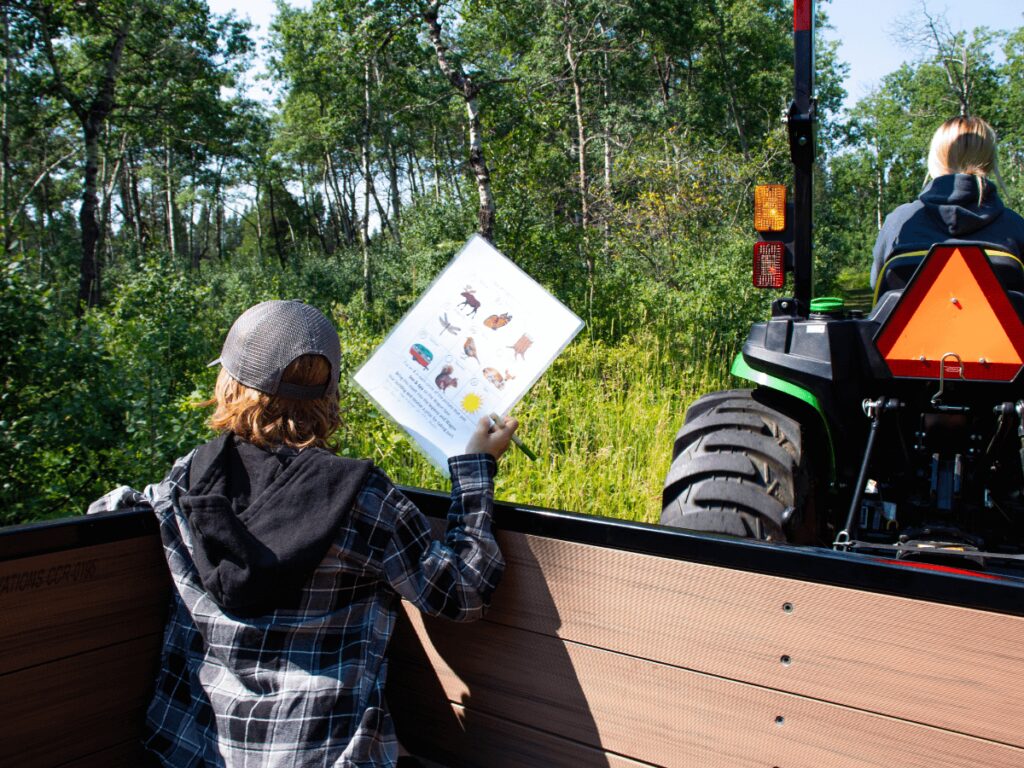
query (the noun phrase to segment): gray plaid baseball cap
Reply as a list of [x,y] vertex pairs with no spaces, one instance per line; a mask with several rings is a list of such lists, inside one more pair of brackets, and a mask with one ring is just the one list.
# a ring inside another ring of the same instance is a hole
[[[325,395],[338,385],[340,366],[340,342],[337,332],[328,318],[316,308],[295,300],[273,300],[260,303],[248,309],[237,318],[228,332],[219,358],[211,362],[210,366],[219,364],[241,384],[268,394],[303,400],[317,399]],[[321,355],[329,361],[331,374],[325,386],[302,386],[280,381],[284,370],[295,360],[304,355]]]

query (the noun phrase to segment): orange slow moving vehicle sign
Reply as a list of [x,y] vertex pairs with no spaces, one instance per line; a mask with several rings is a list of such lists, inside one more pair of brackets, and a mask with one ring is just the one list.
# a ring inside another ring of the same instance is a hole
[[994,273],[983,250],[977,246],[955,245],[936,245],[923,262],[897,305],[876,336],[875,344],[894,376],[938,379],[941,361],[945,360],[944,378],[984,381],[1012,381],[1024,364],[1024,325]]

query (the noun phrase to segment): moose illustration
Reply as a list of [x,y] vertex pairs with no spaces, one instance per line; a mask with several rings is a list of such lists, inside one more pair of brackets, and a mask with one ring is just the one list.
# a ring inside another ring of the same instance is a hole
[[475,296],[475,290],[470,286],[466,286],[466,289],[460,294],[465,300],[456,306],[459,307],[467,307],[471,310],[468,314],[469,317],[475,317],[476,314],[481,305],[480,301]]

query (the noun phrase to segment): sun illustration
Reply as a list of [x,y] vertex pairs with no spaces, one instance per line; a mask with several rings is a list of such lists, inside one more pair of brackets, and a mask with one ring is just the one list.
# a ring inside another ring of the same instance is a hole
[[470,392],[463,399],[461,405],[464,410],[469,413],[474,413],[481,407],[482,403],[481,399],[477,394]]

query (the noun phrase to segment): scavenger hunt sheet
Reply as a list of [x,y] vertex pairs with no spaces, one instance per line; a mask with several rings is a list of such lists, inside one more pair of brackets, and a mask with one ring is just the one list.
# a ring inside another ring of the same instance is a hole
[[583,321],[479,235],[473,236],[353,377],[355,382],[382,411],[402,427],[437,468],[447,475],[447,457],[461,454],[480,417],[494,413],[504,417],[583,327]]

